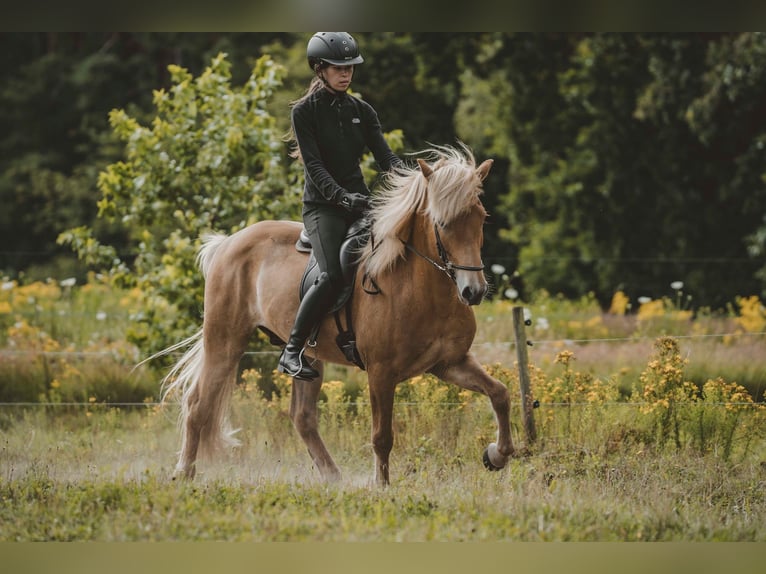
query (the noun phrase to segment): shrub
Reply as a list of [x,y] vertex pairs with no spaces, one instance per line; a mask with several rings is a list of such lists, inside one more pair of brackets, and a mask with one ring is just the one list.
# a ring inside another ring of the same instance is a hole
[[671,436],[677,448],[681,449],[681,416],[680,405],[696,400],[697,388],[691,383],[684,380],[684,367],[687,361],[681,357],[677,340],[670,337],[661,337],[655,341],[655,354],[640,376],[633,398],[641,402],[640,411],[651,418],[656,429],[658,441],[661,447]]
[[707,381],[702,388],[702,399],[696,406],[692,422],[694,426],[696,443],[700,453],[715,452],[728,461],[737,442],[743,444],[743,456],[745,456],[753,440],[762,437],[764,433],[764,418],[766,407],[762,404],[755,404],[752,398],[745,388],[734,382],[727,382],[721,377]]
[[128,333],[129,340],[150,353],[183,339],[199,328],[203,302],[202,278],[195,264],[201,234],[208,231],[232,233],[259,219],[295,218],[299,212],[301,190],[298,165],[286,168],[286,149],[275,119],[267,111],[267,103],[280,82],[284,70],[265,55],[257,60],[249,78],[242,87],[232,87],[230,66],[225,54],[219,54],[197,79],[180,66],[169,65],[172,88],[154,92],[156,115],[148,126],[143,126],[123,110],[113,110],[109,118],[115,134],[126,143],[126,160],[112,164],[99,176],[99,218],[121,221],[128,228],[137,253],[133,261],[118,257],[116,248],[99,243],[91,229],[81,227],[62,234],[58,241],[71,245],[85,262],[108,271],[121,285],[138,289],[141,311],[135,315],[132,329]]

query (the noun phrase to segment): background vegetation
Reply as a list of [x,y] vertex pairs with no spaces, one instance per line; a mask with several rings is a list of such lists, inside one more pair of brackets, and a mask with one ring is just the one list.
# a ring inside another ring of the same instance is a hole
[[[57,285],[7,288],[35,316],[9,326],[5,331],[6,351],[0,355],[3,399],[15,402],[0,404],[0,541],[205,541],[766,541],[766,491],[763,478],[766,449],[766,408],[742,385],[727,377],[739,372],[741,352],[764,357],[763,338],[746,331],[747,314],[710,318],[706,326],[682,321],[673,307],[641,315],[641,327],[618,313],[603,314],[591,299],[575,303],[547,298],[532,305],[532,394],[541,404],[535,412],[538,440],[528,444],[521,425],[518,375],[512,366],[515,350],[510,344],[510,304],[501,300],[482,305],[480,338],[475,348],[485,364],[511,391],[514,442],[526,452],[499,473],[485,471],[479,455],[495,433],[494,415],[485,397],[420,376],[397,387],[391,487],[381,490],[373,482],[369,400],[362,372],[331,369],[320,398],[320,429],[345,476],[338,485],[323,485],[288,417],[291,385],[281,374],[263,387],[264,371],[245,369],[232,402],[232,418],[242,445],[220,461],[202,462],[194,484],[170,480],[178,446],[175,403],[156,404],[157,373],[132,370],[136,356],[115,329],[135,301],[128,294],[114,301],[115,289],[101,291],[89,285],[64,291]],[[695,332],[713,323],[734,333],[726,339],[653,336],[670,325]],[[576,343],[563,337],[626,334],[632,326],[640,330],[604,349],[596,342]],[[102,353],[84,357],[58,351],[98,340]],[[38,392],[26,405],[9,393]],[[693,383],[695,365],[707,374],[702,385]],[[763,367],[753,371],[763,388]],[[63,303],[72,315],[58,314]],[[104,314],[116,321],[107,328]]]
[[[485,195],[492,217],[487,230],[487,260],[520,272],[513,281],[524,298],[541,289],[575,298],[593,292],[604,307],[618,289],[632,296],[661,297],[670,281],[683,280],[695,307],[721,308],[739,295],[764,295],[766,236],[764,178],[766,36],[762,34],[581,34],[440,33],[400,34],[375,33],[358,35],[367,62],[357,72],[354,88],[377,108],[387,130],[403,129],[401,152],[421,150],[429,142],[443,144],[462,138],[481,156],[497,159]],[[108,120],[110,110],[118,109],[148,128],[156,113],[152,90],[169,89],[178,79],[168,65],[181,66],[198,77],[220,51],[227,54],[233,91],[245,85],[261,55],[268,53],[285,74],[265,103],[275,135],[287,129],[288,102],[303,92],[310,74],[304,58],[306,35],[263,33],[141,33],[5,34],[0,39],[5,56],[0,62],[0,195],[2,201],[0,267],[10,278],[84,277],[87,268],[76,265],[67,246],[54,246],[60,232],[85,225],[128,262],[143,252],[131,226],[97,217],[98,176],[107,166],[125,158],[125,150]],[[280,156],[279,174],[270,183],[272,189],[293,190],[285,144],[270,152]],[[263,163],[244,161],[236,169],[245,178],[261,178]],[[240,215],[245,219],[268,216],[256,193],[251,193],[252,206]],[[179,219],[168,215],[162,224],[174,230]],[[230,123],[240,115],[246,130],[246,116],[232,106]]]

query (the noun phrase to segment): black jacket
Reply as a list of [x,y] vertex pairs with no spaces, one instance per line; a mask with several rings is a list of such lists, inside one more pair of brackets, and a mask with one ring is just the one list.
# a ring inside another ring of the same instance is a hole
[[369,194],[360,167],[360,160],[366,148],[371,151],[381,170],[386,171],[400,164],[401,160],[394,154],[384,139],[377,113],[369,104],[348,94],[335,95],[325,89],[320,89],[292,108],[291,120],[304,165],[305,181],[303,203],[336,204],[339,200],[339,194],[344,189],[352,192]]

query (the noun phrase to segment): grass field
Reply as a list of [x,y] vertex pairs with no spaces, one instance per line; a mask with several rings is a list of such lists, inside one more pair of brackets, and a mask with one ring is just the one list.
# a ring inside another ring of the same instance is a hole
[[401,437],[394,453],[393,484],[384,490],[371,485],[371,455],[364,429],[359,429],[355,447],[338,454],[346,476],[339,485],[320,484],[295,435],[283,428],[276,434],[261,423],[246,433],[256,435],[230,460],[208,468],[194,484],[170,481],[175,439],[174,424],[146,413],[96,414],[85,423],[29,416],[5,433],[2,455],[0,538],[5,541],[56,540],[140,541],[145,540],[320,541],[617,540],[766,541],[766,466],[761,459],[732,464],[688,453],[657,455],[635,445],[607,455],[569,448],[548,449],[492,474],[481,467],[478,449],[457,449],[424,435]]
[[[177,451],[176,405],[156,405],[159,373],[147,368],[131,372],[137,354],[121,338],[121,323],[103,321],[103,314],[117,317],[122,298],[101,290],[98,302],[77,292],[68,300],[52,291],[43,306],[41,287],[37,287],[38,316],[8,314],[2,339],[7,353],[0,355],[0,430],[0,541],[454,541],[766,541],[766,420],[761,402],[766,378],[766,347],[760,323],[745,323],[763,310],[691,317],[672,305],[637,314],[605,313],[588,300],[573,303],[549,298],[531,304],[532,320],[529,330],[533,393],[542,404],[535,412],[539,438],[526,455],[493,474],[482,467],[481,454],[496,432],[488,400],[422,376],[399,386],[395,410],[395,442],[389,488],[374,486],[369,410],[363,373],[337,368],[329,369],[321,404],[321,431],[344,474],[338,485],[322,483],[288,417],[290,383],[269,373],[246,370],[233,398],[232,417],[242,444],[224,460],[202,463],[194,483],[171,480]],[[518,384],[508,302],[496,301],[478,307],[480,326],[474,352],[513,393],[514,441],[525,443],[518,406]],[[57,305],[94,318],[81,322],[58,320]],[[108,356],[76,356],[65,353],[80,349],[109,349]],[[143,406],[114,406],[118,401],[147,403]]]
[[[726,461],[712,453],[702,455],[691,448],[663,451],[624,436],[619,444],[601,444],[596,436],[579,444],[564,437],[549,437],[527,458],[512,461],[506,470],[488,473],[479,462],[482,445],[492,428],[490,409],[477,403],[460,409],[403,405],[397,408],[397,438],[392,461],[392,485],[384,490],[372,484],[372,458],[366,412],[354,415],[325,411],[323,431],[345,474],[340,484],[322,484],[280,404],[238,395],[234,405],[234,419],[241,427],[242,446],[227,460],[201,465],[203,471],[192,484],[171,480],[177,441],[174,422],[165,411],[150,408],[128,412],[91,407],[85,412],[54,416],[35,410],[5,421],[0,458],[0,539],[6,541],[164,541],[168,540],[291,541],[670,541],[766,541],[766,454],[761,440],[744,459]],[[626,405],[607,416],[618,429],[620,417],[631,418],[636,407]],[[577,426],[587,423],[577,415]]]

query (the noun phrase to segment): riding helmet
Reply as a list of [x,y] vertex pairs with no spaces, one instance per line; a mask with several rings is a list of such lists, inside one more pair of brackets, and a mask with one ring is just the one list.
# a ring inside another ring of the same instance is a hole
[[346,32],[317,32],[310,39],[307,46],[307,57],[310,68],[314,71],[318,64],[325,63],[331,65],[338,65],[343,66],[360,64],[364,61],[360,53],[356,40]]

